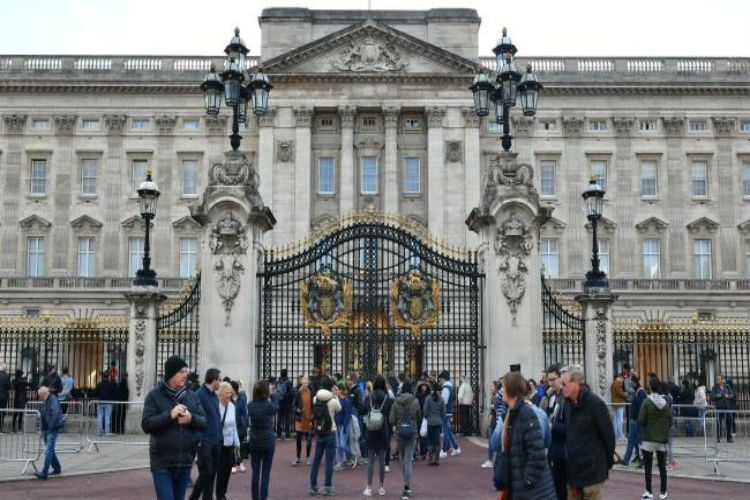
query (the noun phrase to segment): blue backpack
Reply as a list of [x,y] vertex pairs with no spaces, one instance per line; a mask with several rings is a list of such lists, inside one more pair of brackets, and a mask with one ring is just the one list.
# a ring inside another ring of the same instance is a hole
[[411,417],[407,409],[403,416],[400,424],[397,429],[397,435],[404,439],[411,439],[415,434],[415,430],[412,421]]

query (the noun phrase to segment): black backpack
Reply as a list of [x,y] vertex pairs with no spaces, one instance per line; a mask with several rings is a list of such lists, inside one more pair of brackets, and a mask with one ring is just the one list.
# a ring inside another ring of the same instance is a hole
[[407,408],[404,413],[401,421],[397,429],[397,435],[404,439],[411,439],[415,435],[415,431],[413,423],[408,408]]
[[324,436],[330,434],[332,429],[332,422],[328,407],[327,401],[321,401],[316,398],[312,407],[312,416],[314,433],[319,436]]

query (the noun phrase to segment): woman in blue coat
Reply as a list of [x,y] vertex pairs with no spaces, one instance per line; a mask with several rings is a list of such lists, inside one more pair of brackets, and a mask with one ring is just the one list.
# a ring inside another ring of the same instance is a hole
[[351,401],[347,396],[345,383],[341,380],[338,384],[339,392],[339,402],[343,410],[335,414],[336,429],[336,464],[333,470],[340,470],[343,466],[345,461],[353,458],[349,445],[349,434],[351,430],[351,420],[353,413],[353,406]]
[[272,385],[266,380],[261,380],[253,386],[253,399],[248,405],[248,411],[250,422],[250,437],[249,448],[251,460],[252,474],[251,482],[252,500],[266,500],[268,495],[268,488],[273,457],[275,450],[274,418],[279,409],[275,396],[272,392]]

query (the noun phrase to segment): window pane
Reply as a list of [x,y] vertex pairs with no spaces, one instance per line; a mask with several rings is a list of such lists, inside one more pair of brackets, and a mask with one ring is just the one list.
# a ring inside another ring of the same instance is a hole
[[138,188],[143,181],[145,181],[147,174],[147,160],[133,160],[132,169],[132,191],[134,195],[136,193]]
[[591,162],[591,174],[596,177],[597,184],[604,190],[606,190],[606,168],[607,164],[606,161],[600,160],[595,160]]
[[318,159],[318,194],[335,194],[334,185],[334,163],[332,157],[322,157]]
[[29,238],[27,241],[27,272],[29,276],[36,277],[43,276],[45,271],[44,266],[45,257],[44,238]]
[[695,276],[699,279],[711,279],[712,270],[711,267],[711,240],[707,240],[694,240],[694,258]]
[[188,238],[188,239],[180,239],[180,254],[179,258],[180,266],[180,278],[189,278],[194,276],[197,262],[197,239]]
[[377,157],[361,157],[360,160],[361,184],[361,194],[377,194],[377,189],[378,174],[377,169]]
[[610,256],[609,245],[609,239],[598,239],[598,249],[600,261],[600,269],[608,275],[609,275],[609,260]]
[[135,277],[137,271],[142,267],[142,263],[144,248],[144,239],[140,238],[131,238],[129,241],[129,277]]
[[708,196],[707,187],[707,163],[702,161],[700,162],[693,162],[692,167],[692,190],[693,196],[702,197]]
[[32,195],[44,195],[46,192],[46,160],[32,160],[30,180],[30,191]]
[[743,176],[742,180],[743,192],[743,196],[750,197],[750,162],[743,164]]
[[546,160],[541,162],[540,182],[541,192],[541,196],[555,196],[555,170],[556,166],[554,161]]
[[199,130],[200,128],[200,120],[198,119],[187,119],[189,120],[184,120],[184,128],[187,130]]
[[405,193],[410,194],[419,194],[421,190],[421,158],[405,158]]
[[95,243],[93,238],[78,238],[78,276],[85,277],[91,277],[95,275]]
[[84,119],[82,122],[82,128],[86,130],[99,130],[100,125],[99,124],[99,120],[89,119]]
[[660,240],[654,239],[647,239],[642,241],[643,274],[646,279],[658,279],[660,276]]
[[644,161],[641,165],[641,196],[657,196],[657,170],[656,163],[652,161]]
[[97,161],[94,159],[83,159],[81,166],[81,194],[91,196],[96,195],[97,189]]
[[750,278],[750,241],[746,241],[745,243],[744,260],[744,277],[746,278]]
[[541,260],[544,274],[551,278],[557,278],[559,275],[558,241],[557,239],[541,239]]
[[183,160],[183,195],[198,195],[197,178],[197,160]]

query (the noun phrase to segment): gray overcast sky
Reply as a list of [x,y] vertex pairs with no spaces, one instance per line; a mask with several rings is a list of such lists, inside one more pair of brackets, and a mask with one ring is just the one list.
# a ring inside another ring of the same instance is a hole
[[[539,56],[750,56],[750,0],[532,0],[513,2],[494,0],[370,0],[373,9],[426,9],[434,7],[469,7],[477,9],[482,19],[479,53],[488,56],[502,26],[506,24],[520,55]],[[0,52],[6,54],[113,54],[219,55],[232,34],[235,25],[239,26],[252,54],[258,54],[260,41],[257,19],[263,7],[302,6],[314,9],[367,9],[369,0],[260,0],[256,1],[190,0],[2,0],[0,19]]]

